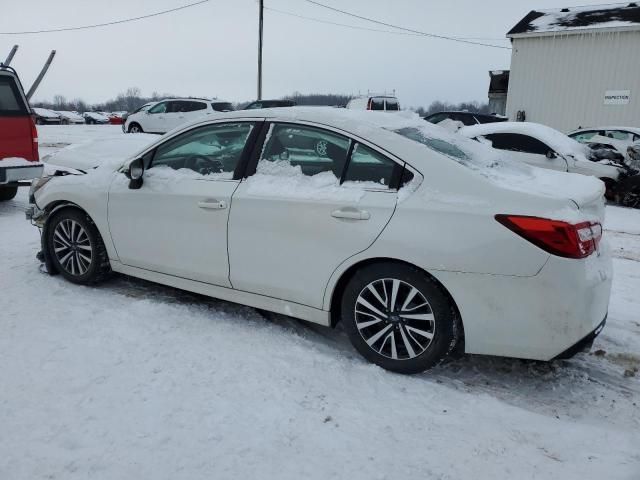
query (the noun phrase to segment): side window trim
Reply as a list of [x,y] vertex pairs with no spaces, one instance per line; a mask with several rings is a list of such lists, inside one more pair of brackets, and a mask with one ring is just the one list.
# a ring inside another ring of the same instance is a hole
[[344,182],[348,166],[351,161],[352,155],[356,144],[361,144],[366,147],[371,149],[394,163],[399,174],[394,171],[394,181],[387,187],[374,190],[394,192],[399,189],[402,176],[403,169],[408,169],[414,176],[421,175],[414,167],[374,144],[370,142],[352,135],[350,133],[321,124],[310,122],[274,121],[264,120],[260,129],[257,124],[254,129],[255,139],[252,151],[247,155],[246,164],[241,177],[246,179],[256,173],[258,163],[266,142],[269,133],[274,125],[279,124],[279,125],[288,124],[292,126],[304,126],[321,129],[334,134],[342,135],[350,141],[347,158],[340,177],[340,185]]
[[202,180],[211,181],[240,181],[243,177],[252,154],[256,149],[258,136],[263,133],[265,121],[257,120],[239,120],[237,121],[227,121],[211,123],[204,125],[199,125],[186,131],[183,131],[151,149],[142,155],[145,167],[145,170],[151,168],[157,152],[160,147],[180,138],[184,135],[190,134],[198,130],[212,126],[216,126],[220,125],[246,123],[253,124],[253,127],[247,139],[239,160],[234,171],[232,179],[209,179],[205,178]]

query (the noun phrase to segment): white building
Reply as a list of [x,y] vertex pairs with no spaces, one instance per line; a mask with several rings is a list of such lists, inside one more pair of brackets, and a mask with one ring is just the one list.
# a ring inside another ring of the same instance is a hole
[[565,131],[587,126],[608,125],[640,126],[640,2],[532,11],[506,35],[512,39],[512,55],[506,113],[511,120],[523,119],[544,124]]

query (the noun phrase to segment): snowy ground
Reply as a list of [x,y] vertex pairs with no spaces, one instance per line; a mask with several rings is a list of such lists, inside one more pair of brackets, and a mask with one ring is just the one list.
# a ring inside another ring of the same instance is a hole
[[[640,212],[608,206],[607,235],[615,250],[615,280],[608,325],[590,353],[550,364],[470,356],[418,376],[406,377],[389,373],[365,362],[353,351],[344,333],[276,316],[265,318],[251,309],[120,276],[94,288],[80,287],[40,272],[34,256],[40,246],[37,230],[24,220],[25,190],[13,201],[0,204],[0,394],[0,480],[58,479],[208,479],[212,478],[343,479],[640,479],[640,374],[634,372],[640,367]],[[48,151],[91,137],[119,134],[116,126],[41,127],[40,138]]]

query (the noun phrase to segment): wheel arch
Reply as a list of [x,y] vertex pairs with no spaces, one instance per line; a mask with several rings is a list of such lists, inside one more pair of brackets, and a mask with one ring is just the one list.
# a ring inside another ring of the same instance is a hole
[[457,345],[464,347],[464,326],[462,317],[458,306],[455,300],[446,287],[433,275],[424,269],[404,260],[388,257],[377,257],[373,258],[369,258],[358,261],[346,268],[335,282],[331,291],[329,303],[330,313],[330,326],[335,327],[340,320],[340,316],[341,293],[347,284],[353,277],[357,271],[365,267],[379,263],[394,263],[416,269],[420,271],[434,282],[441,290],[444,295],[450,300],[459,329],[457,337]]
[[59,273],[50,258],[47,246],[47,242],[49,225],[49,220],[55,213],[64,209],[72,209],[77,210],[86,215],[96,228],[100,236],[104,240],[104,236],[96,223],[87,211],[79,205],[73,202],[65,200],[58,200],[47,204],[43,209],[46,213],[45,219],[42,225],[41,244],[41,249],[44,261],[48,272],[53,275]]

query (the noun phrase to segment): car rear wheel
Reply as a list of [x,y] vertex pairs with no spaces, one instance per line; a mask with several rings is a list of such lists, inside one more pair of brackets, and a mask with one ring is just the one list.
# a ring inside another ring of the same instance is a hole
[[7,201],[12,199],[17,195],[18,187],[16,186],[9,187],[5,186],[1,186],[0,189],[0,201]]
[[84,212],[74,209],[63,209],[53,215],[47,226],[47,245],[49,258],[58,272],[62,274],[66,279],[74,283],[87,285],[96,283],[104,279],[110,271],[108,256],[104,244],[96,226]]
[[139,124],[135,123],[131,123],[128,129],[129,134],[130,133],[143,133],[143,129],[142,128]]
[[357,272],[347,285],[342,298],[341,311],[345,329],[354,347],[368,360],[390,371],[408,374],[418,373],[437,365],[454,349],[457,338],[457,316],[455,308],[440,286],[423,272],[413,267],[394,263],[381,263],[365,267]]

